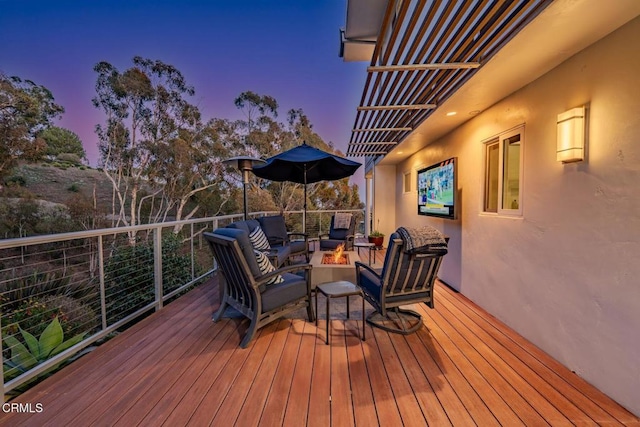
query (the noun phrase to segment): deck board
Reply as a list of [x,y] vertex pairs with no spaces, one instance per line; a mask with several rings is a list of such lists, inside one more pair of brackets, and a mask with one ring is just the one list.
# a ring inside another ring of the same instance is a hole
[[575,405],[597,423],[619,422],[630,423],[638,421],[635,417],[607,396],[573,373],[511,329],[507,327],[485,311],[469,301],[463,296],[444,286],[440,286],[436,288],[436,297],[440,303],[448,307],[454,307],[458,309],[458,314],[464,314],[465,323],[474,322],[485,332],[510,352],[524,364],[532,369],[551,386]]
[[[506,342],[504,346],[496,339],[484,330],[470,318],[465,319],[464,323],[461,319],[465,317],[465,313],[448,301],[443,299],[442,303],[444,307],[456,322],[464,327],[486,346],[486,350],[494,357],[500,356],[507,365],[509,370],[513,373],[517,372],[530,386],[517,387],[527,392],[530,387],[540,392],[536,393],[531,390],[526,395],[529,400],[534,393],[538,401],[531,399],[532,403],[541,405],[538,398],[541,396],[554,406],[569,419],[578,420],[591,421],[585,414],[568,399],[564,393],[569,391],[565,386],[561,393],[549,383],[549,379],[541,377],[528,363],[520,359],[514,354],[519,349],[513,342]],[[529,362],[540,362],[535,359],[529,359]],[[551,419],[550,414],[546,414],[545,419]]]
[[[215,278],[165,307],[15,399],[22,403],[42,403],[44,412],[32,414],[0,413],[0,425],[237,425],[338,426],[361,425],[571,425],[576,424],[639,425],[639,419],[455,291],[438,284],[435,291],[436,309],[418,306],[426,325],[410,336],[393,335],[366,325],[367,341],[360,340],[362,321],[356,317],[345,321],[344,314],[332,309],[330,346],[325,345],[325,319],[321,318],[318,327],[304,320],[305,313],[294,319],[281,319],[259,330],[246,350],[238,347],[248,323],[235,318],[213,323],[210,316],[219,303]],[[375,254],[382,263],[383,252]]]
[[[437,328],[433,328],[432,333],[438,342],[442,343],[452,360],[460,363],[466,358],[470,364],[476,368],[478,374],[485,378],[486,380],[504,401],[508,402],[512,409],[526,425],[544,425],[543,417],[529,401],[529,396],[525,397],[525,393],[519,393],[512,381],[518,381],[518,385],[525,387],[527,383],[519,380],[516,375],[510,375],[500,361],[493,360],[495,366],[488,361],[492,357],[482,342],[475,342],[472,346],[460,332],[454,328],[453,324],[444,319],[439,312],[429,310],[426,314],[426,321],[437,326]],[[476,345],[483,351],[477,350]],[[471,377],[466,377],[470,381]],[[494,415],[500,413],[496,411]]]

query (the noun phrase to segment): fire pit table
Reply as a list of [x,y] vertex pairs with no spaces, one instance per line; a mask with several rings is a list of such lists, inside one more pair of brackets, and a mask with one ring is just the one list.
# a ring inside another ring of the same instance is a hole
[[343,252],[347,259],[346,263],[342,264],[338,264],[332,263],[328,264],[322,262],[326,255],[330,255],[334,253],[330,251],[315,251],[309,263],[313,266],[311,277],[312,279],[311,284],[313,290],[319,283],[345,281],[355,283],[355,262],[361,260],[356,251],[347,251]]

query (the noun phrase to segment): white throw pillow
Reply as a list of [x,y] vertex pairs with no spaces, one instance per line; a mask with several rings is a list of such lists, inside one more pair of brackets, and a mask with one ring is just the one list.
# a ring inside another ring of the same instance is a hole
[[260,251],[267,251],[271,249],[270,245],[266,236],[260,226],[257,226],[254,230],[249,233],[249,239],[254,249]]
[[[264,275],[270,273],[276,270],[266,255],[262,252],[258,250],[254,250],[259,268],[263,276]],[[280,283],[284,281],[284,279],[281,275],[276,275],[264,284],[269,285]]]

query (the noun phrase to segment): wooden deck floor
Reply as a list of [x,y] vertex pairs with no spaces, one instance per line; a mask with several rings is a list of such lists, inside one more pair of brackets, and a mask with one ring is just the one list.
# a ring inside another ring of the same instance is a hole
[[366,342],[358,337],[361,321],[332,319],[332,346],[325,345],[323,320],[318,327],[301,319],[284,319],[262,329],[246,350],[237,347],[248,322],[226,319],[214,325],[210,319],[217,304],[217,283],[213,280],[181,298],[12,401],[42,405],[42,412],[30,414],[0,413],[0,425],[45,425],[60,426],[115,425],[172,426],[185,425],[340,426],[497,425],[639,425],[640,420],[473,304],[443,285],[436,286],[436,309],[420,308],[426,325],[416,334],[404,337],[368,328]]

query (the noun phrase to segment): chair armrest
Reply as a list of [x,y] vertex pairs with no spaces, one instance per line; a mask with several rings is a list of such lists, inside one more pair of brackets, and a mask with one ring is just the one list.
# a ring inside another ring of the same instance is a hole
[[272,248],[266,253],[267,257],[272,264],[273,265],[277,268],[279,264],[278,256],[278,252],[277,250]]
[[356,261],[355,264],[356,271],[356,275],[360,274],[359,273],[359,269],[362,268],[366,269],[377,277],[380,278],[380,273],[376,272],[372,267],[359,261]]
[[283,245],[285,244],[285,240],[281,238],[277,237],[270,237],[269,239],[268,237],[269,244],[272,246],[278,246]]
[[320,239],[327,239],[329,238],[329,234],[327,233],[323,233],[325,234],[321,234],[317,237]]
[[305,241],[308,240],[308,235],[307,233],[293,232],[289,232],[287,233],[289,237],[294,236],[302,236]]
[[265,275],[261,276],[256,279],[256,287],[276,276],[283,273],[302,270],[305,270],[305,276],[308,275],[312,268],[311,264],[295,264],[293,265],[285,266]]

